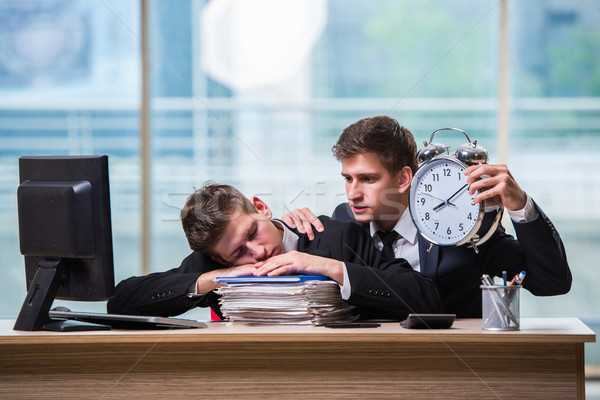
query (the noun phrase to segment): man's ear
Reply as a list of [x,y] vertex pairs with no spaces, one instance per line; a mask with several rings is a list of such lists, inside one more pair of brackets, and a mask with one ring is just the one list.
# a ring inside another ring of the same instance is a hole
[[411,167],[406,166],[396,173],[395,177],[397,185],[398,191],[399,193],[403,193],[408,191],[413,177]]
[[269,219],[273,218],[272,217],[272,213],[270,209],[265,202],[258,198],[259,197],[253,196],[255,197],[252,197],[251,201],[255,208],[256,208],[257,212],[265,216]]

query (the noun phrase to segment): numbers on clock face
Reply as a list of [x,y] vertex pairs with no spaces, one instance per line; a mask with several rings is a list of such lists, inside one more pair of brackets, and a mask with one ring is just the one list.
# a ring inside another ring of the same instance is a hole
[[447,159],[436,159],[421,167],[415,177],[411,191],[411,213],[418,228],[428,239],[442,245],[454,245],[466,238],[474,229],[477,223],[480,211],[480,205],[472,203],[475,195],[469,195],[466,177],[463,173],[465,167],[458,163]]

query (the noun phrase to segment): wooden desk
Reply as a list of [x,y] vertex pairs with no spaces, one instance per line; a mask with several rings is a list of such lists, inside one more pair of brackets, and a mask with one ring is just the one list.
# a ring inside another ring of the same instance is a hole
[[66,399],[159,398],[264,399],[361,399],[502,398],[585,399],[584,342],[595,342],[595,334],[577,318],[554,318],[550,319],[522,319],[522,331],[497,333],[481,331],[481,320],[457,320],[453,329],[430,331],[404,329],[396,323],[387,323],[378,328],[348,329],[333,329],[321,327],[258,327],[234,326],[219,322],[211,323],[208,329],[159,331],[113,331],[78,333],[20,332],[11,330],[15,321],[0,320],[0,398],[57,398]]

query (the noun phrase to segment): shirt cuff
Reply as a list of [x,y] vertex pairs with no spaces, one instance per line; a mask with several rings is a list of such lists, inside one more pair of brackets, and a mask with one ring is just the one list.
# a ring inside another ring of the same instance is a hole
[[512,211],[507,209],[507,211],[512,221],[516,223],[525,223],[533,221],[538,217],[538,213],[533,202],[532,198],[527,194],[527,199],[525,207],[523,209],[519,210]]
[[189,298],[193,298],[202,296],[202,294],[199,294],[197,291],[197,279],[188,289],[187,293],[187,297]]
[[341,295],[343,300],[348,300],[351,294],[351,287],[347,270],[345,263],[342,262],[343,266],[343,284],[340,289]]

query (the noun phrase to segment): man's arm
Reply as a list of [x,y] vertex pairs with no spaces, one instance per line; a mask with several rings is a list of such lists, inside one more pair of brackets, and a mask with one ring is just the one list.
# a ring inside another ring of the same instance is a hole
[[[572,282],[572,275],[568,263],[565,248],[559,234],[554,225],[542,210],[535,204],[538,216],[534,221],[523,223],[513,223],[518,241],[519,249],[523,259],[523,269],[528,273],[522,285],[533,294],[539,296],[561,295],[569,292]],[[518,270],[514,270],[515,275]]]
[[221,285],[213,281],[217,276],[229,276],[250,275],[254,270],[254,266],[242,266],[228,268],[215,262],[203,254],[194,252],[184,259],[180,267],[164,272],[153,273],[145,276],[138,276],[125,279],[117,285],[114,296],[107,304],[108,313],[140,315],[173,316],[181,314],[193,308],[210,306],[215,312],[219,313],[218,297],[212,291]]
[[[527,276],[523,286],[535,295],[554,295],[567,293],[571,288],[572,278],[563,243],[556,229],[550,220],[534,202],[538,217],[531,221],[520,223],[513,221],[518,243],[511,237],[507,235],[497,235],[498,239],[492,245],[490,253],[495,260],[499,269],[498,261],[502,260],[505,265],[512,265],[512,273],[518,273],[520,269],[527,270]],[[528,203],[528,196],[519,186],[506,165],[493,165],[483,164],[469,167],[465,170],[470,186],[470,193],[481,190],[475,199],[476,203],[485,199],[487,204],[500,204],[510,211],[522,210]]]
[[184,259],[179,267],[165,272],[154,273],[144,276],[135,276],[124,280],[116,286],[114,297],[107,302],[107,309],[109,313],[141,315],[172,316],[181,314],[197,306],[209,306],[208,298],[204,296],[188,297],[190,287],[194,285],[201,274],[217,267],[213,261],[199,253],[193,253]]

